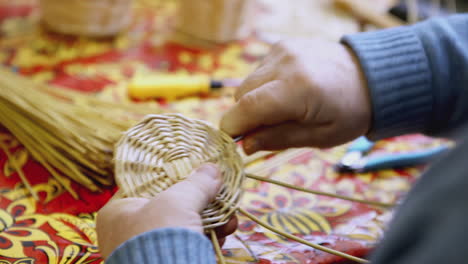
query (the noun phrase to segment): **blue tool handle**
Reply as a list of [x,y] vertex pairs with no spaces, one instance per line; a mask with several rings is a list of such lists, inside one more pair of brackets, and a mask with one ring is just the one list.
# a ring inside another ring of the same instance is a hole
[[450,149],[445,146],[440,146],[442,147],[437,147],[426,150],[407,153],[397,154],[392,154],[380,156],[371,157],[367,158],[362,170],[367,171],[383,169],[391,168],[404,167],[412,166],[426,163],[432,159],[444,153]]
[[362,136],[352,142],[349,146],[347,151],[350,152],[360,152],[365,153],[371,150],[374,145],[374,142],[369,141],[366,137]]

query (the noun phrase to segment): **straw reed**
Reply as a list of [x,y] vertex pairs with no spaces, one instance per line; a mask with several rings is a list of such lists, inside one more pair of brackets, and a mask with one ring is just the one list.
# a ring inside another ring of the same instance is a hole
[[[58,182],[78,200],[78,196],[70,186],[69,178],[93,191],[99,190],[101,185],[113,185],[113,147],[120,137],[121,133],[133,125],[146,114],[160,112],[159,108],[129,103],[118,103],[102,100],[73,91],[68,91],[37,83],[13,73],[0,67],[0,124],[6,128],[20,141],[36,160],[44,166]],[[27,187],[32,193],[32,189],[20,170],[16,169]]]
[[41,0],[42,19],[45,25],[52,30],[59,33],[97,37],[111,36],[116,34],[123,30],[131,23],[132,15],[132,6],[133,0]]

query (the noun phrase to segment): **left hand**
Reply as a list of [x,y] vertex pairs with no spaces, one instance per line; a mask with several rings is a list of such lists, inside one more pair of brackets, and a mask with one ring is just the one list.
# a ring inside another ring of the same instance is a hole
[[[103,257],[106,258],[121,244],[133,237],[148,231],[159,228],[174,227],[178,227],[190,229],[198,232],[203,233],[202,221],[200,215],[203,210],[216,196],[221,185],[220,173],[218,168],[212,164],[205,164],[193,172],[187,179],[172,186],[152,199],[140,198],[127,198],[111,201],[98,212],[97,225],[98,243]],[[224,243],[224,237],[234,232],[237,227],[237,220],[235,217],[224,226],[217,229],[216,232],[220,239],[220,243]]]

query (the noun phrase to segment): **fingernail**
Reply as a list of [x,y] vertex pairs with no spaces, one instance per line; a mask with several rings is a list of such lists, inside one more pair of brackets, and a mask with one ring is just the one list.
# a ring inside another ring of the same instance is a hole
[[207,163],[202,165],[197,169],[198,174],[199,173],[202,173],[210,176],[213,178],[218,178],[219,170],[218,166],[212,163]]
[[221,130],[230,135],[231,135],[230,133],[232,130],[230,126],[230,122],[225,119],[227,119],[226,115],[225,118],[224,116],[220,123],[220,130]]
[[229,109],[223,116],[220,122],[220,130],[224,131],[226,133],[231,136],[233,136],[237,135],[241,133],[241,131],[239,131],[239,124],[243,124],[242,119],[236,116],[232,109]]
[[253,138],[248,138],[244,140],[243,145],[244,151],[249,155],[259,150],[259,146],[260,147],[257,140]]

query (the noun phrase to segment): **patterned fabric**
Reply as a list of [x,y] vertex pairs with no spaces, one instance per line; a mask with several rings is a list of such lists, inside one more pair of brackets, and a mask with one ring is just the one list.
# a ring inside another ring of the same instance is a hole
[[[126,84],[133,75],[154,72],[202,73],[217,78],[242,78],[254,68],[256,63],[268,50],[268,45],[254,39],[206,50],[188,48],[168,40],[176,7],[173,1],[138,0],[136,6],[136,17],[129,31],[113,39],[94,40],[57,35],[46,31],[38,22],[38,10],[35,0],[17,0],[13,1],[0,1],[0,62],[18,72],[39,82],[45,82],[119,101],[129,100],[126,94]],[[101,263],[97,242],[94,222],[97,210],[114,194],[115,188],[108,188],[99,193],[92,193],[72,182],[68,182],[80,196],[80,200],[73,199],[31,156],[7,130],[0,128],[0,140],[7,145],[40,197],[40,201],[35,201],[28,193],[6,155],[0,150],[0,264],[46,263],[50,264],[89,263]],[[297,234],[308,240],[359,256],[366,255],[380,237],[391,214],[368,206],[305,194],[269,184],[248,180],[245,185],[246,192],[241,203],[242,207],[280,229]],[[328,150],[305,149],[288,151],[279,157],[273,157],[251,164],[248,169],[259,175],[268,176],[301,186],[352,196],[389,202],[394,201],[408,190],[422,168],[414,168],[353,175],[338,175],[331,166],[344,154],[344,146]],[[241,216],[239,230],[227,240],[223,250],[230,263],[308,263],[312,259],[318,263],[334,263],[338,258],[283,239]],[[227,89],[216,95],[187,98],[174,102],[159,102],[166,108],[183,114],[217,123],[222,112],[232,104],[231,90]],[[439,141],[416,135],[378,142],[375,152],[401,152],[439,144]]]

